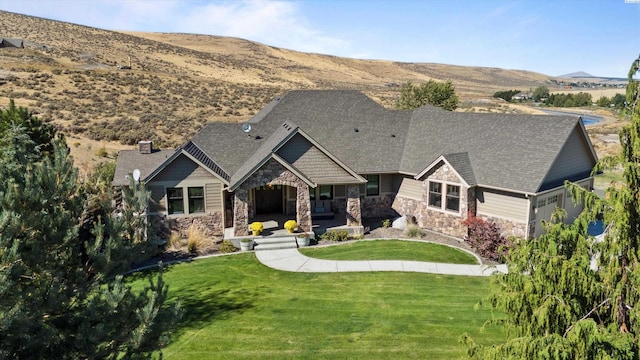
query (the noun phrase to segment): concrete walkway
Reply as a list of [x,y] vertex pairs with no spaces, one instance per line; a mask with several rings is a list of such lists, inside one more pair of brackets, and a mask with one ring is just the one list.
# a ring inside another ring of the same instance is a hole
[[479,276],[489,276],[495,272],[507,273],[507,265],[470,265],[398,260],[352,261],[340,261],[311,258],[302,254],[296,249],[282,249],[278,250],[256,251],[256,256],[261,263],[271,268],[284,271],[297,272],[325,273],[330,272],[359,272],[382,271],[396,271],[430,273],[446,275]]

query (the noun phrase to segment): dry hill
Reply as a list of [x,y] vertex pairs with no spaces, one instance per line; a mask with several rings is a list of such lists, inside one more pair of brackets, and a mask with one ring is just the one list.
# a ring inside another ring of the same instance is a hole
[[436,64],[362,60],[299,52],[267,46],[242,39],[215,36],[184,34],[117,32],[0,11],[0,37],[25,39],[25,49],[0,48],[0,106],[7,104],[9,98],[14,98],[19,106],[27,106],[44,119],[55,123],[71,138],[69,142],[79,159],[100,147],[116,150],[120,144],[131,145],[142,139],[151,139],[163,146],[175,146],[194,133],[209,121],[242,121],[254,114],[274,97],[290,89],[359,89],[386,106],[391,106],[398,91],[397,86],[407,81],[452,80],[460,97],[464,100],[488,98],[496,91],[508,89],[526,90],[541,85],[552,87],[549,76],[527,71]]

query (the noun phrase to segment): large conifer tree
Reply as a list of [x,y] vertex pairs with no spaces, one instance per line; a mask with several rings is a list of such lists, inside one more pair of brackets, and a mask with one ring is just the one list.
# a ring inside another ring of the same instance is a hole
[[[640,103],[640,83],[632,77],[640,70],[640,59],[634,61],[628,75],[627,98],[627,109],[631,122],[620,131],[622,150],[619,155],[604,158],[599,161],[593,172],[614,168],[622,168],[624,181],[610,184],[604,199],[573,184],[566,184],[574,198],[584,202],[585,210],[573,224],[565,225],[559,222],[549,225],[548,232],[536,239],[522,241],[508,256],[509,273],[494,276],[495,293],[487,300],[491,306],[499,311],[495,323],[504,324],[508,331],[508,340],[504,343],[489,347],[478,346],[472,339],[465,338],[471,356],[488,359],[640,359]],[[608,229],[602,242],[586,235],[588,224],[597,217],[602,218]]]
[[[10,122],[0,138],[0,359],[84,359],[141,357],[161,347],[166,340],[167,326],[175,317],[173,310],[164,305],[167,293],[161,275],[144,290],[135,293],[124,283],[122,273],[129,268],[132,257],[145,256],[142,251],[146,246],[144,213],[147,202],[147,194],[142,186],[133,183],[123,197],[124,210],[116,216],[107,207],[100,217],[90,215],[91,203],[78,182],[76,170],[65,146],[52,143],[50,156],[40,156],[39,148],[23,126]],[[81,227],[88,224],[92,230],[82,235]]]

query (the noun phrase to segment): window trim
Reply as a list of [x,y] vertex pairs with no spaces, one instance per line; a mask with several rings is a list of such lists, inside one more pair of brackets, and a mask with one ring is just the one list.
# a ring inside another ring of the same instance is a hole
[[[188,213],[191,214],[202,214],[206,212],[205,203],[205,190],[204,186],[194,186],[190,187],[187,187],[187,193]],[[195,204],[191,202],[195,200],[199,200],[202,202],[202,206],[200,211],[196,211],[192,209],[195,207]],[[199,189],[202,191],[201,195],[191,196],[191,190],[193,189]]]
[[[181,187],[166,187],[167,207],[167,213],[170,215],[185,215],[184,202],[184,189]],[[173,209],[173,203],[179,203],[181,206],[181,211],[177,212]],[[174,195],[172,198],[169,193],[173,191],[179,191],[179,197]]]
[[[450,184],[446,184],[446,193],[445,210],[448,211],[458,213],[460,212],[461,194],[461,186],[459,185]],[[449,207],[449,203],[450,199],[457,199],[457,209],[452,209]],[[449,188],[453,187],[457,188],[457,192],[456,195],[450,195]]]
[[[381,178],[380,174],[367,174],[366,177],[367,182],[365,185],[365,196],[369,197],[380,196],[380,180]],[[376,190],[375,194],[370,194],[369,191],[370,190],[369,185],[372,184],[370,177],[376,177],[376,181],[375,183],[376,185],[375,190]]]
[[[428,180],[427,203],[427,208],[432,210],[450,214],[454,214],[461,215],[462,203],[462,193],[464,188],[461,184],[439,180]],[[458,193],[457,197],[458,201],[458,210],[453,210],[448,208],[447,204],[450,197],[448,194],[448,186],[453,186],[458,187]],[[440,205],[432,205],[432,201],[431,194],[432,196],[431,184],[440,184],[440,192],[432,192],[440,196]]]
[[[436,209],[441,209],[442,207],[442,188],[443,183],[438,181],[433,181],[429,180],[428,185],[428,201],[427,203],[428,207]],[[432,190],[432,185],[436,185],[436,183],[439,187],[439,191]],[[432,194],[437,194],[438,198],[439,196],[438,201],[433,201]],[[439,206],[434,203],[438,203],[439,201]]]

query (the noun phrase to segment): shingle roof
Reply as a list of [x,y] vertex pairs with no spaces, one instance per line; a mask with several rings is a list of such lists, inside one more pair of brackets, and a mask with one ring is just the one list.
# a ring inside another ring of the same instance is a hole
[[[579,125],[579,117],[566,116],[489,114],[451,112],[430,106],[412,110],[387,110],[359,91],[327,90],[299,90],[290,92],[274,100],[248,121],[252,128],[248,134],[242,131],[242,124],[210,123],[189,141],[201,152],[193,156],[206,163],[215,164],[233,184],[249,175],[278,145],[289,139],[292,129],[298,127],[307,136],[329,152],[350,170],[359,174],[376,173],[394,173],[417,174],[442,155],[470,185],[474,184],[533,193],[539,191],[545,175],[570,135]],[[291,124],[291,129],[283,128],[283,123]],[[135,159],[122,158],[118,160],[131,161]]]
[[467,152],[477,183],[486,186],[529,192],[533,193],[537,191],[551,165],[572,131],[579,125],[579,117],[565,116],[491,114],[448,112],[421,108],[414,112],[400,171],[417,174],[428,163],[443,154]]
[[133,169],[139,169],[141,174],[141,179],[143,180],[147,177],[168,158],[176,151],[172,149],[164,149],[162,150],[155,150],[149,154],[142,154],[137,150],[123,150],[119,151],[118,156],[117,165],[115,170],[114,179],[112,183],[115,186],[129,185],[128,176],[133,173]]

